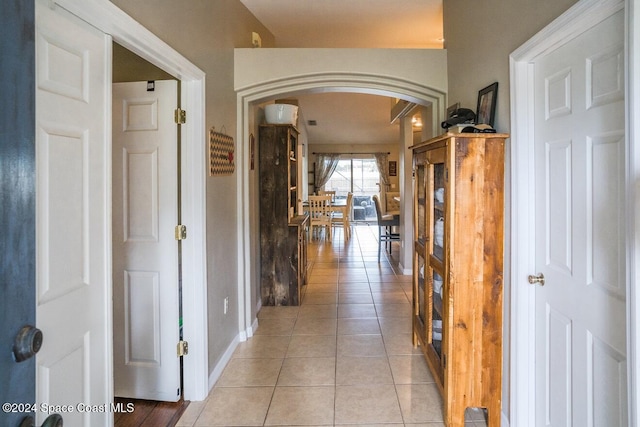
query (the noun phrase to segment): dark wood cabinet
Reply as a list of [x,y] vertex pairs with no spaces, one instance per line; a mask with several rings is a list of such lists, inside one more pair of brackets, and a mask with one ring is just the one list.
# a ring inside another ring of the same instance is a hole
[[413,146],[414,196],[413,326],[414,344],[420,346],[443,396],[445,424],[449,427],[464,427],[466,408],[486,408],[488,415],[488,426],[500,426],[501,408],[502,365],[504,175],[504,145],[507,134],[446,134]]
[[300,305],[306,283],[307,261],[307,242],[308,216],[298,214],[299,199],[298,186],[300,182],[298,162],[298,130],[292,125],[261,125],[259,131],[258,145],[259,149],[259,182],[261,285],[262,305]]

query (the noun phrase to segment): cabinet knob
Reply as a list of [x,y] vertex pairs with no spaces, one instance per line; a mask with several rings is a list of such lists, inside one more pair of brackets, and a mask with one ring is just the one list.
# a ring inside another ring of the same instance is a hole
[[531,284],[540,284],[540,286],[544,286],[545,282],[544,274],[540,273],[537,275],[529,275],[528,278],[528,282]]

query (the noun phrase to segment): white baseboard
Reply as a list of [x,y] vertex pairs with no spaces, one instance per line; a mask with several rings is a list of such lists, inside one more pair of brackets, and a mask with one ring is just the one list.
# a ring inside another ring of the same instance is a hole
[[209,392],[212,390],[215,384],[220,377],[224,369],[231,359],[235,350],[241,341],[243,342],[252,337],[259,325],[257,317],[255,318],[251,326],[245,331],[240,332],[227,348],[209,376]]
[[412,273],[413,273],[411,268],[405,268],[404,265],[400,264],[398,266],[400,270],[401,270],[403,275],[412,275]]
[[215,384],[220,377],[224,369],[227,365],[231,359],[234,352],[240,342],[240,333],[230,344],[211,372],[209,376],[209,391],[210,393]]
[[509,420],[507,416],[504,412],[501,412],[501,427],[509,427],[510,425]]

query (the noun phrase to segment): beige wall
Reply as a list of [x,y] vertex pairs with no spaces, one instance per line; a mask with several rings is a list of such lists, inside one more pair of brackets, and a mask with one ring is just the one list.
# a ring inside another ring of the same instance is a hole
[[[449,105],[459,101],[462,107],[476,110],[478,90],[498,81],[498,96],[496,114],[494,125],[498,132],[510,133],[510,110],[509,55],[521,45],[573,5],[577,0],[487,0],[471,8],[467,0],[445,0],[444,5],[444,28],[445,46],[448,52]],[[503,391],[502,408],[504,415],[509,416],[509,378],[510,361],[509,348],[510,320],[509,316],[510,304],[509,260],[510,242],[510,149],[507,143],[505,157],[505,261],[504,330]]]
[[[234,89],[234,48],[251,47],[251,33],[255,31],[261,34],[263,46],[273,46],[275,37],[237,0],[191,0],[187,1],[161,0],[132,1],[128,0],[111,0],[118,6],[206,73],[206,114],[205,121],[207,129],[213,126],[219,131],[224,128],[226,133],[236,137],[236,95]],[[238,280],[237,245],[236,174],[224,177],[208,177],[207,182],[208,317],[209,337],[209,371],[213,369],[238,333],[237,292]],[[223,299],[229,296],[229,311],[227,315],[223,315]]]
[[476,111],[477,95],[479,90],[497,81],[499,85],[495,127],[499,132],[509,132],[510,125],[509,114],[509,54],[574,4],[577,0],[486,0],[471,6],[467,0],[447,0],[443,2],[444,8],[444,27],[445,47],[448,52],[449,105],[459,101],[463,107]]
[[236,49],[236,61],[235,88],[240,90],[253,85],[294,76],[314,75],[320,72],[329,72],[351,74],[371,74],[382,75],[420,84],[435,90],[445,91],[447,84],[446,64],[447,52],[439,49],[268,49]]

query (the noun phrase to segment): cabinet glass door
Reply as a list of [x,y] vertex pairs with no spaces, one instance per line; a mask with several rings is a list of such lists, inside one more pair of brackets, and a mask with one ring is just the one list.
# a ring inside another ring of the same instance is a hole
[[442,262],[444,259],[444,236],[445,206],[444,202],[445,198],[445,163],[436,163],[431,165],[432,177],[431,182],[430,195],[432,210],[430,213],[432,220],[432,228],[431,232],[433,237],[433,255]]
[[414,287],[414,327],[422,342],[426,342],[427,335],[428,315],[428,301],[429,301],[427,289],[428,277],[428,268],[426,260],[427,252],[426,248],[427,244],[427,199],[426,195],[427,181],[426,152],[414,153],[414,198],[415,202],[414,209],[414,263],[416,271]]
[[447,148],[443,147],[427,151],[426,187],[427,231],[428,236],[426,273],[427,281],[427,296],[429,303],[429,307],[427,323],[427,341],[429,345],[429,356],[432,360],[434,366],[438,366],[438,373],[442,379],[444,370],[443,353],[444,343],[446,339],[445,333],[446,329],[442,319],[446,318],[443,301],[446,290],[445,275],[447,238],[446,227],[447,215],[447,170],[445,161]]
[[416,216],[415,220],[416,232],[416,240],[420,245],[425,246],[426,242],[427,234],[426,230],[427,220],[426,185],[425,153],[417,154],[415,172],[416,198]]

